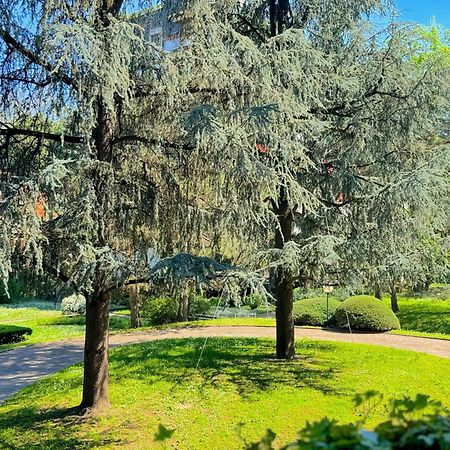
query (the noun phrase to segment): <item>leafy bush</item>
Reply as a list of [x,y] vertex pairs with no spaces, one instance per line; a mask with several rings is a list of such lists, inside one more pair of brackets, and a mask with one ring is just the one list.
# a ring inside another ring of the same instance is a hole
[[294,321],[296,325],[324,326],[334,322],[334,313],[336,308],[342,303],[330,296],[328,303],[328,321],[327,318],[327,302],[326,297],[316,297],[314,298],[304,299],[295,302],[293,306],[294,308]]
[[61,304],[61,310],[63,314],[68,315],[84,315],[86,311],[86,300],[84,296],[80,294],[73,294],[62,299]]
[[374,297],[361,295],[348,298],[335,310],[335,317],[337,325],[342,328],[347,328],[349,322],[352,329],[371,331],[386,331],[400,328],[400,324],[398,319],[388,306]]
[[[216,307],[218,299],[217,298],[211,299],[205,297],[201,295],[192,294],[189,299],[189,309],[188,316],[193,319],[199,316],[203,315],[207,315],[210,311],[212,307]],[[215,303],[212,302],[215,301]]]
[[243,296],[242,303],[244,306],[248,306],[250,310],[254,310],[258,308],[264,303],[263,298],[258,294],[254,293],[244,297]]
[[157,325],[161,325],[169,323],[176,322],[178,317],[179,302],[176,298],[170,297],[155,297],[147,300],[144,307],[143,312],[143,316],[148,318],[152,324]]
[[[281,450],[317,450],[321,449],[338,450],[450,450],[450,421],[449,412],[438,402],[429,400],[428,396],[418,394],[414,400],[407,397],[401,400],[395,400],[391,402],[391,411],[387,421],[377,426],[374,431],[363,430],[364,420],[353,424],[340,425],[336,421],[325,418],[312,424],[308,423],[303,429],[298,432],[298,440],[281,448]],[[245,445],[246,450],[274,450],[273,443],[277,435],[269,429],[260,442]],[[362,401],[372,398],[378,394],[374,392],[370,392],[365,395],[355,397],[356,404]]]
[[32,329],[27,327],[23,327],[11,325],[0,325],[0,344],[6,344],[20,342],[25,340],[25,335],[32,335]]

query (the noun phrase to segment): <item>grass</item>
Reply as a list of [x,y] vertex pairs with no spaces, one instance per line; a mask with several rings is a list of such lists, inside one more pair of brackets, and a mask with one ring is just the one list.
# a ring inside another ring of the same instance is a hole
[[[20,450],[114,448],[135,450],[153,448],[206,449],[234,449],[243,448],[238,429],[246,441],[254,441],[262,436],[267,427],[277,431],[277,446],[294,439],[297,429],[306,422],[328,416],[343,422],[358,420],[360,413],[352,405],[353,395],[373,389],[383,392],[385,399],[425,393],[450,407],[450,384],[442,374],[450,373],[450,361],[417,353],[371,346],[301,340],[297,345],[298,360],[291,362],[273,360],[274,341],[269,339],[246,339],[210,338],[196,368],[205,339],[168,340],[112,349],[110,361],[110,396],[113,407],[96,418],[85,419],[67,415],[67,408],[76,405],[80,397],[82,373],[81,365],[76,365],[24,389],[0,408],[0,440],[6,447]],[[385,403],[375,407],[367,425],[372,428],[386,416]],[[154,442],[155,434],[161,424],[175,432],[163,444]]]
[[[84,318],[63,316],[60,311],[52,307],[51,303],[40,303],[21,304],[19,307],[15,305],[6,305],[0,306],[0,324],[31,327],[34,333],[21,343],[0,345],[0,352],[17,346],[75,338],[80,338],[84,336]],[[444,300],[436,298],[422,297],[424,298],[399,296],[399,303],[400,311],[398,315],[403,329],[391,333],[450,340],[450,299]],[[175,328],[187,326],[193,327],[204,326],[275,326],[275,319],[263,317],[237,317],[235,318],[223,318],[189,322],[169,324],[158,328]],[[111,317],[111,332],[117,332],[130,331],[128,318],[120,315],[130,313],[126,309],[115,312]],[[384,301],[389,303],[389,298],[385,296]]]
[[[425,298],[399,297],[399,305],[400,311],[398,314],[402,329],[395,332],[397,334],[406,334],[427,337],[432,337],[444,339],[450,339],[450,299],[445,300],[434,298]],[[389,298],[384,298],[384,302],[389,302]]]
[[[31,336],[27,336],[25,341],[14,344],[8,344],[0,345],[0,352],[9,349],[19,346],[47,342],[64,340],[74,338],[80,338],[84,336],[85,328],[85,321],[84,317],[65,316],[51,305],[29,303],[21,306],[11,305],[4,305],[0,306],[0,323],[3,325],[15,325],[32,328],[32,332]],[[112,316],[110,320],[111,331],[123,330],[129,328],[129,319],[122,317]]]

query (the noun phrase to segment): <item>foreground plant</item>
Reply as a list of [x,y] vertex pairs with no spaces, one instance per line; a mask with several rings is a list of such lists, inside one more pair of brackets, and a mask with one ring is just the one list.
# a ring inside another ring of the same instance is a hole
[[[438,401],[430,400],[428,396],[418,394],[414,400],[408,397],[390,402],[391,410],[388,420],[378,425],[374,431],[363,430],[364,420],[353,424],[339,424],[334,420],[325,418],[317,422],[307,424],[303,429],[299,430],[299,437],[297,441],[283,446],[280,450],[317,450],[321,449],[338,450],[446,450],[450,449],[450,420],[449,411]],[[265,436],[259,442],[246,445],[246,450],[274,450],[273,443],[277,435],[269,429]],[[355,397],[355,405],[359,407],[381,397],[378,393],[372,391]]]

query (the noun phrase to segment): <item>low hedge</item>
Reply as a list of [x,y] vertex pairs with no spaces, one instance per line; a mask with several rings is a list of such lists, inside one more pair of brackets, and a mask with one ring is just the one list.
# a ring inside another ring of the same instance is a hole
[[11,325],[0,325],[0,344],[6,344],[20,342],[25,340],[25,335],[32,335],[32,329],[27,327],[23,327]]
[[400,328],[400,324],[398,319],[391,309],[381,301],[374,297],[362,295],[348,298],[335,310],[335,317],[337,326],[343,328],[347,328],[349,322],[352,329],[358,330],[382,332]]
[[329,298],[328,307],[328,321],[327,318],[327,302],[326,297],[313,297],[315,298],[304,299],[294,302],[294,321],[296,325],[323,326],[328,325],[334,322],[334,313],[336,309],[341,303],[336,299],[332,297]]

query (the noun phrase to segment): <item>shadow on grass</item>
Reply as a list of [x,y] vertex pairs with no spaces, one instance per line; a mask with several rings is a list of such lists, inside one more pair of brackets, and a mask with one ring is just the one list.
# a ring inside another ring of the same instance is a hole
[[[287,386],[295,388],[308,387],[326,393],[341,394],[333,381],[340,371],[324,356],[318,358],[317,354],[327,355],[332,348],[332,344],[302,342],[298,344],[299,358],[293,361],[274,360],[274,341],[269,339],[243,338],[210,338],[204,347],[205,339],[188,339],[166,340],[115,348],[111,351],[110,364],[110,379],[112,385],[120,386],[125,380],[135,382],[136,389],[143,388],[143,383],[168,382],[173,389],[195,388],[198,397],[202,399],[202,392],[210,396],[211,390],[232,390],[246,400],[251,394]],[[88,449],[111,445],[121,446],[127,444],[112,430],[100,431],[97,419],[76,416],[73,409],[39,409],[36,405],[58,399],[58,393],[67,392],[78,393],[81,389],[81,366],[74,366],[52,378],[41,381],[6,404],[7,411],[0,416],[0,439],[6,448],[21,450],[68,449]]]
[[[117,443],[117,440],[113,440],[107,436],[100,436],[90,439],[82,438],[77,435],[77,429],[86,423],[93,428],[97,422],[95,418],[77,415],[77,408],[64,408],[40,409],[33,407],[26,407],[5,413],[0,416],[0,428],[3,440],[0,444],[0,448],[20,450],[52,450],[87,449]],[[25,436],[31,429],[37,438],[32,441]],[[23,434],[23,440],[19,437]],[[10,442],[8,436],[12,438]]]
[[426,301],[421,302],[419,301],[415,304],[407,304],[401,305],[401,309],[398,315],[401,325],[403,329],[424,332],[435,333],[450,334],[450,309],[449,302],[439,301],[440,300],[432,302]]
[[[168,381],[178,386],[183,385],[190,386],[193,382],[201,388],[209,386],[218,387],[231,385],[243,398],[254,391],[275,389],[281,385],[295,387],[309,387],[325,393],[339,394],[330,381],[337,376],[338,369],[326,361],[316,359],[311,350],[307,348],[308,344],[302,343],[298,353],[299,357],[293,361],[276,360],[273,353],[274,347],[273,340],[258,339],[210,338],[203,351],[204,339],[169,340],[137,345],[132,347],[114,349],[111,359],[111,379],[118,384],[124,378],[146,379],[150,382]],[[322,351],[331,346],[324,343],[319,344],[315,343],[315,351],[319,345]]]

